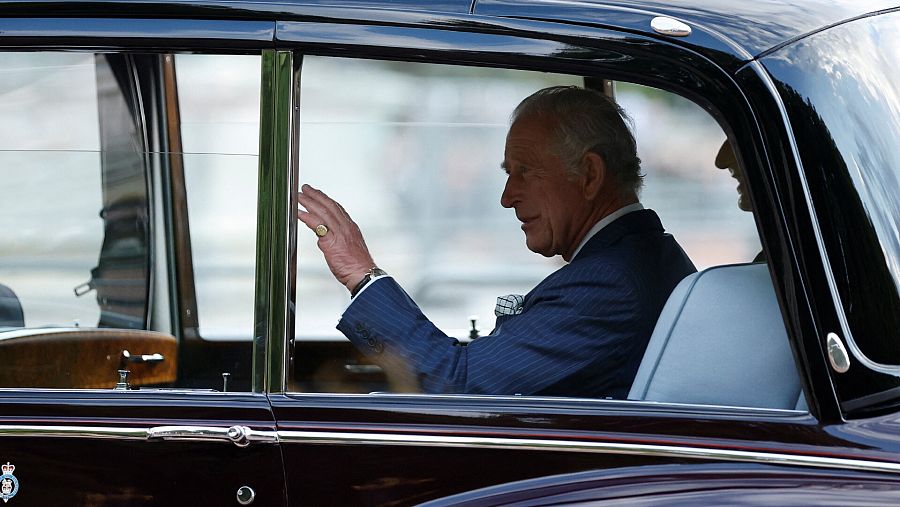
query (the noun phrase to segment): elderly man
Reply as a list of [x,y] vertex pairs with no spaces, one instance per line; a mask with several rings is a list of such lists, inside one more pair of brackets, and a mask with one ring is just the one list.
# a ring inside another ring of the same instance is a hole
[[351,292],[352,301],[337,326],[359,349],[391,371],[411,375],[426,393],[512,394],[625,398],[628,392],[661,309],[677,282],[696,269],[675,240],[664,231],[657,215],[639,204],[637,194],[642,182],[634,138],[624,122],[624,113],[615,103],[600,93],[573,87],[553,87],[539,91],[524,100],[513,113],[502,166],[508,177],[500,201],[502,206],[515,209],[529,249],[547,257],[559,255],[568,262],[524,296],[501,298],[495,330],[465,346],[437,329],[396,282],[375,266],[359,229],[339,204],[306,184],[300,189],[298,219],[320,236],[318,243],[334,276]]

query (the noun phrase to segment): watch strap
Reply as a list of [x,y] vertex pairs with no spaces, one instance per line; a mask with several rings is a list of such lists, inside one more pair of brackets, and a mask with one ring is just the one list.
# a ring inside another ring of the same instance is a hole
[[351,299],[355,297],[374,277],[383,276],[388,275],[385,271],[377,267],[373,267],[364,274],[364,276],[359,283],[355,286],[351,292]]

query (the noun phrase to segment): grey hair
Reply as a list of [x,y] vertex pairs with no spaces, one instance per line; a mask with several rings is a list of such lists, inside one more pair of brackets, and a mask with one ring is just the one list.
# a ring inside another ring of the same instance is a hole
[[599,92],[574,86],[555,86],[539,90],[525,99],[516,107],[511,116],[511,124],[524,117],[548,119],[552,122],[551,129],[555,138],[550,141],[572,175],[581,175],[583,170],[581,162],[585,154],[592,152],[602,157],[608,170],[612,172],[621,190],[638,193],[643,183],[643,175],[640,171],[640,159],[637,155],[635,139],[626,122],[632,123],[626,112],[607,96]]

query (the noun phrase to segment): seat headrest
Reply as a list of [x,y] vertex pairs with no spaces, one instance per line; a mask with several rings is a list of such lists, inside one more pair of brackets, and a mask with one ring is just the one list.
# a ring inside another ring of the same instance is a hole
[[24,327],[24,313],[20,301],[14,292],[7,286],[0,284],[0,327]]
[[674,290],[661,314],[629,395],[630,399],[699,404],[794,409],[800,394],[799,378],[782,317],[766,263],[756,263],[713,267],[688,276]]

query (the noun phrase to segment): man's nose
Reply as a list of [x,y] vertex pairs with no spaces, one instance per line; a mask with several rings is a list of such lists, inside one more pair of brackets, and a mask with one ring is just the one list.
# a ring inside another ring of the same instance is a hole
[[501,195],[500,204],[505,208],[512,208],[518,200],[518,194],[517,189],[518,185],[515,184],[513,175],[508,175],[503,191]]

